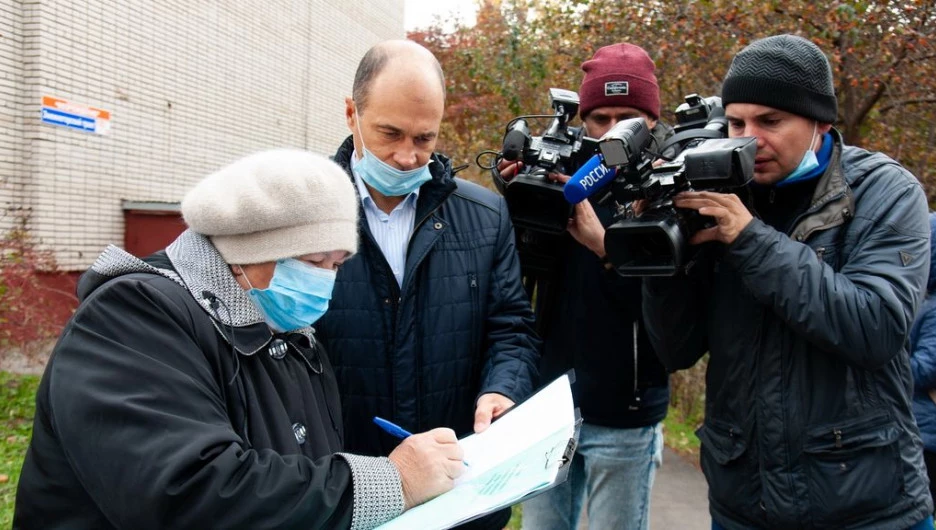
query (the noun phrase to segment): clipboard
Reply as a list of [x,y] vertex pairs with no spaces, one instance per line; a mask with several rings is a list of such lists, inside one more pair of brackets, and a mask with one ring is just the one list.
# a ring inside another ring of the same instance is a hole
[[458,479],[454,489],[422,505],[413,508],[378,528],[385,530],[396,530],[416,528],[441,530],[467,522],[534,497],[565,481],[577,445],[582,421],[579,409],[574,406],[570,389],[575,373],[570,371],[544,386],[503,414],[484,432],[470,435],[460,440],[465,453],[465,460],[471,464],[463,476]]

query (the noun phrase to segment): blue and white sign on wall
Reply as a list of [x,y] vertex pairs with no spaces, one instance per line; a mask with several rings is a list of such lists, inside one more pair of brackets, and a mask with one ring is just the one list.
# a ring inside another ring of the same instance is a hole
[[43,95],[41,111],[41,121],[48,124],[65,127],[98,134],[106,134],[110,128],[110,112],[105,110],[69,102],[63,99]]

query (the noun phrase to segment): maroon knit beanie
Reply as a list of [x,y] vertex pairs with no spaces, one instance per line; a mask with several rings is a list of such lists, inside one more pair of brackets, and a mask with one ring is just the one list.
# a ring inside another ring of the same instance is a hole
[[642,110],[655,119],[659,119],[660,109],[659,88],[654,74],[655,66],[652,60],[642,48],[631,44],[621,43],[600,48],[591,59],[584,62],[581,67],[585,73],[579,91],[580,102],[579,115],[584,119],[590,111],[598,107],[613,106],[625,106]]

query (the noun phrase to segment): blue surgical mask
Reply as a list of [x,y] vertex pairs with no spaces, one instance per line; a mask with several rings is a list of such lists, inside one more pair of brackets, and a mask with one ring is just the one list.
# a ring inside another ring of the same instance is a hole
[[266,289],[253,288],[248,277],[244,275],[250,288],[246,293],[264,316],[268,325],[279,332],[291,331],[310,326],[315,322],[327,311],[336,278],[336,271],[319,268],[296,259],[284,259],[276,262],[274,273],[269,285]]
[[363,157],[355,163],[354,170],[364,182],[383,195],[389,197],[405,196],[416,190],[424,183],[432,179],[429,169],[429,163],[419,168],[408,170],[400,170],[382,161],[367,149],[364,143],[360,127],[360,114],[357,114],[356,119],[359,136],[363,150]]
[[808,147],[799,165],[783,180],[788,181],[795,180],[796,178],[809,173],[819,167],[819,163],[815,152],[813,149],[818,122],[814,126],[814,130]]

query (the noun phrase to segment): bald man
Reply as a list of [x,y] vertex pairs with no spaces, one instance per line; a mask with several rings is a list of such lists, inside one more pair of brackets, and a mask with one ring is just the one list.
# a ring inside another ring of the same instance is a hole
[[[361,200],[360,253],[340,268],[329,313],[317,326],[319,335],[329,347],[342,397],[346,450],[369,455],[388,455],[400,441],[379,430],[372,421],[374,415],[390,419],[412,433],[446,425],[460,436],[485,430],[492,420],[531,392],[536,381],[540,343],[533,329],[533,314],[522,285],[512,226],[504,199],[487,189],[453,176],[451,160],[434,151],[444,110],[445,86],[440,64],[428,50],[411,41],[387,41],[369,50],[358,65],[351,97],[346,99],[345,115],[350,134],[333,158],[348,171]],[[510,516],[508,509],[472,523],[470,528],[501,529]]]

